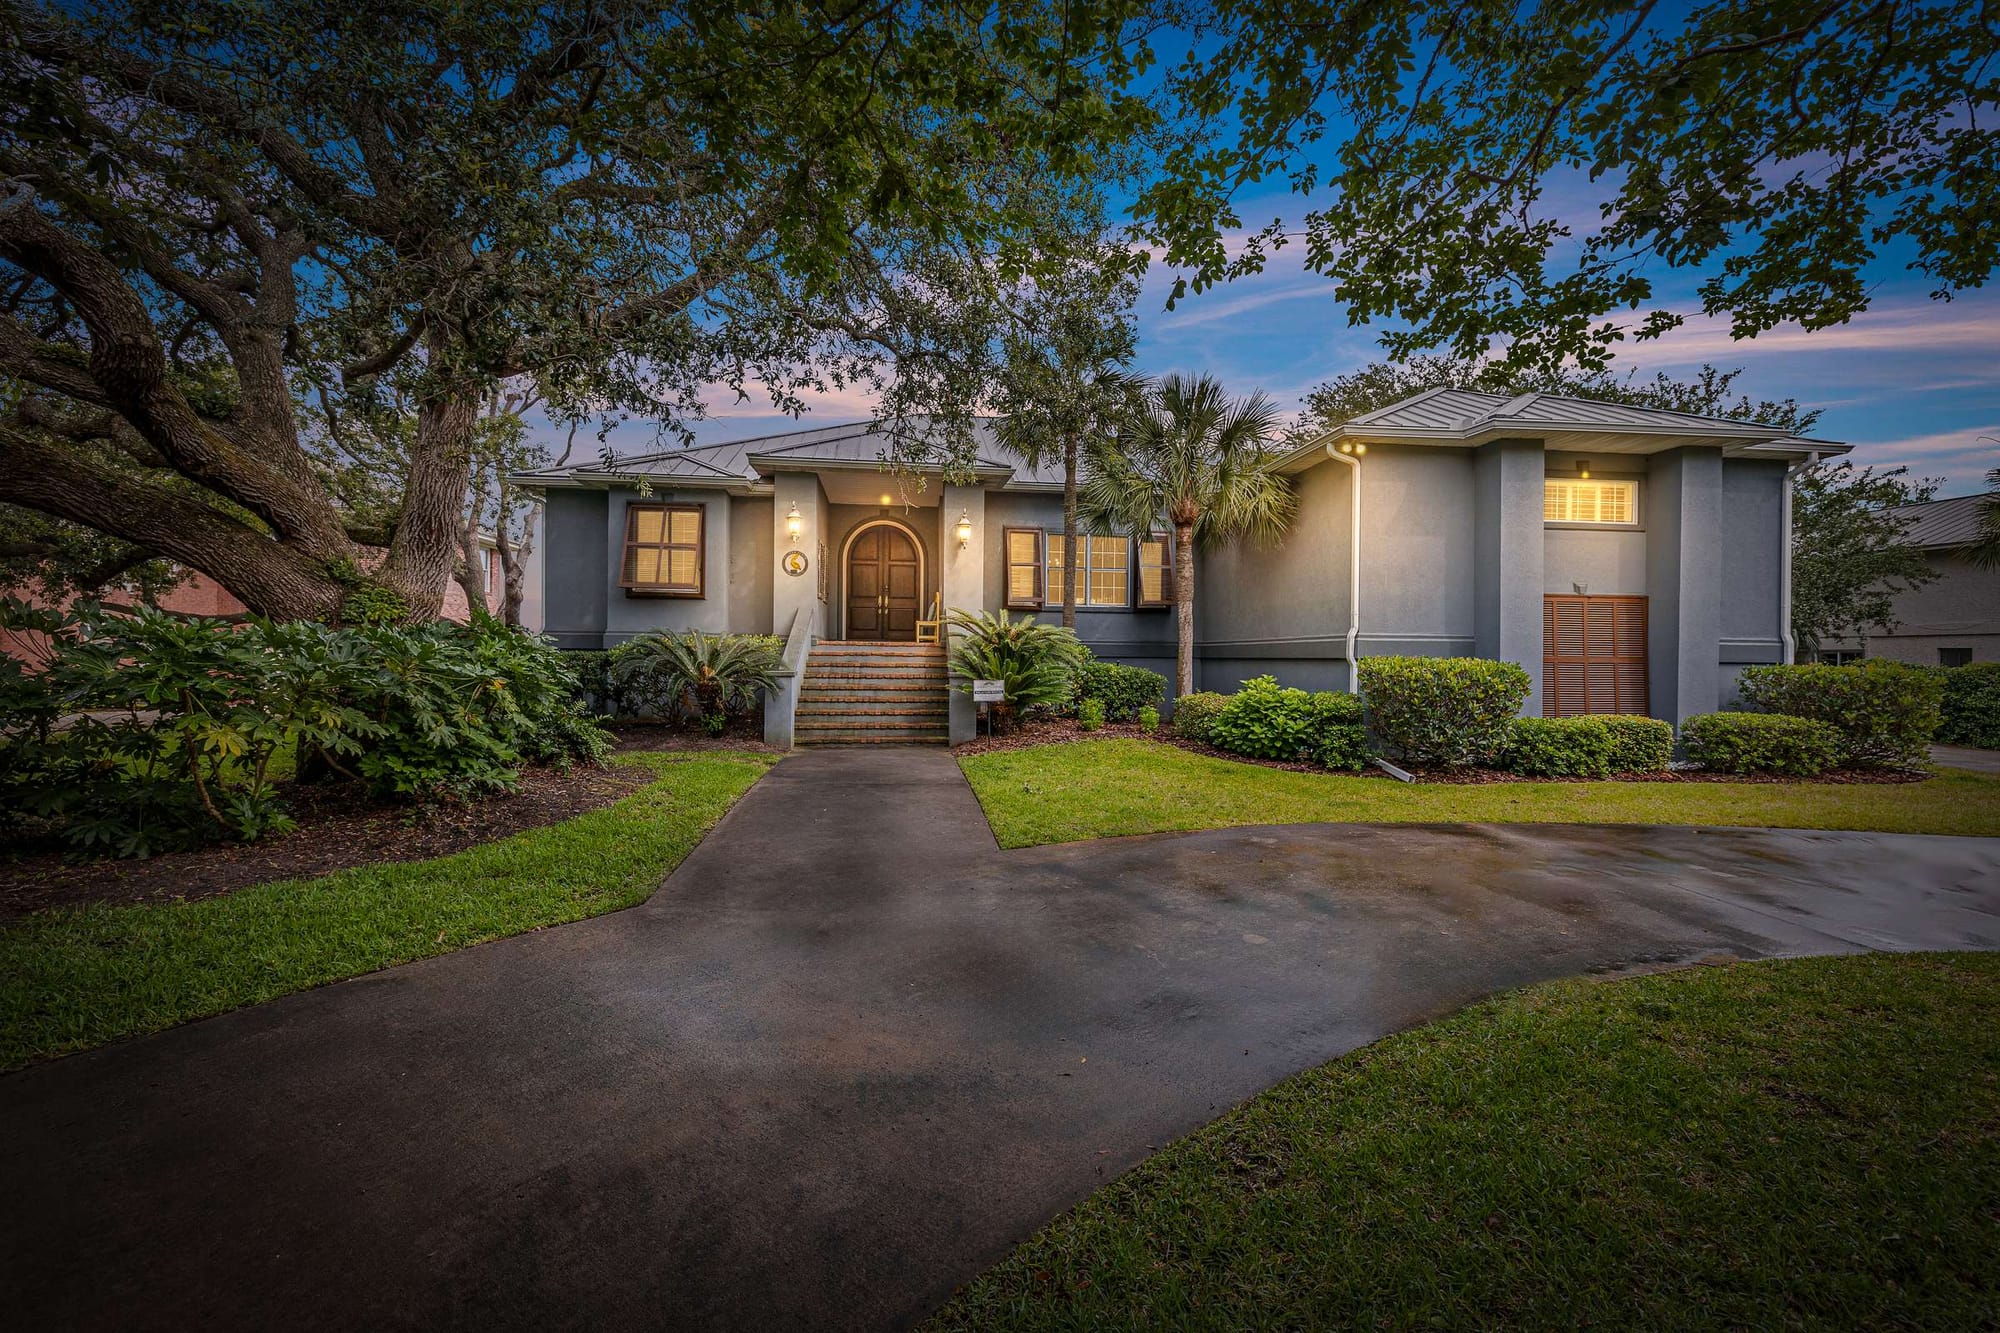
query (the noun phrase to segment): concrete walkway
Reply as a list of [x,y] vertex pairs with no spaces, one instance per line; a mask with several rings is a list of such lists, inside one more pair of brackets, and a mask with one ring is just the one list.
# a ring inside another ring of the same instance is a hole
[[2000,750],[1985,749],[1964,746],[1933,745],[1930,752],[1933,761],[1938,764],[1989,774],[2000,774]]
[[1287,1074],[1495,991],[1539,979],[1707,957],[2000,945],[2000,841],[1871,835],[1532,826],[1259,828],[1000,852],[948,754],[910,750],[806,753],[774,769],[646,906],[396,969],[0,1078],[7,1197],[0,1232],[10,1325],[23,1328],[861,1328],[908,1325],[1040,1223],[1147,1154]]

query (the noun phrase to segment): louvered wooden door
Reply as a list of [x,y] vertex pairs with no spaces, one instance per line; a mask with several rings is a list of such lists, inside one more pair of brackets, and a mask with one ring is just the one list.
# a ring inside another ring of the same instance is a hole
[[1544,716],[1571,716],[1594,713],[1646,714],[1648,710],[1647,650],[1647,598],[1640,596],[1596,596],[1550,595],[1545,597],[1543,704]]

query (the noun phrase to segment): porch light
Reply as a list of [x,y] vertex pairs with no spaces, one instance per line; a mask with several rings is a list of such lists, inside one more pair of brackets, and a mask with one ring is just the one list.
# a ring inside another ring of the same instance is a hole
[[891,506],[893,502],[893,497],[888,493],[883,493],[879,499],[880,505],[885,508]]
[[955,534],[960,550],[968,547],[973,534],[972,522],[969,517],[969,509],[962,509],[961,514],[955,525]]
[[1588,460],[1579,460],[1577,471],[1580,479],[1589,479],[1591,474]]
[[1349,441],[1343,441],[1336,446],[1339,453],[1358,457],[1366,454],[1367,449],[1364,443]]
[[801,540],[803,529],[803,519],[795,501],[790,507],[786,520],[786,527],[791,543],[796,544]]

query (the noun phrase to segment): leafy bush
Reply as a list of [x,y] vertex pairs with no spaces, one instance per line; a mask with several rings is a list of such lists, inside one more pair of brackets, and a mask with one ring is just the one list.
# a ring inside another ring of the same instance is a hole
[[1666,721],[1639,715],[1602,715],[1597,719],[1605,725],[1611,737],[1610,771],[1615,774],[1665,772],[1671,763],[1674,743],[1673,727]]
[[1365,726],[1358,723],[1338,723],[1326,726],[1321,730],[1312,753],[1313,759],[1328,769],[1341,769],[1358,772],[1365,768],[1373,757]]
[[1808,777],[1824,772],[1839,762],[1843,744],[1840,732],[1828,724],[1811,719],[1772,713],[1722,712],[1686,718],[1680,730],[1688,758],[1714,771],[1733,773],[1764,773]]
[[1138,724],[1143,731],[1150,732],[1156,731],[1160,724],[1160,714],[1158,708],[1150,705],[1140,709],[1137,718]]
[[1420,766],[1458,767],[1491,761],[1507,742],[1510,726],[1531,689],[1528,673],[1518,664],[1473,658],[1405,657],[1364,658],[1359,664],[1359,675],[1371,725],[1384,742],[1405,759]]
[[2000,663],[1976,663],[1938,671],[1943,679],[1941,722],[1935,737],[1940,743],[1988,748],[2000,748]]
[[1036,705],[1062,706],[1071,698],[1072,679],[1088,657],[1088,651],[1072,630],[1026,617],[1015,619],[1004,609],[997,614],[952,610],[946,619],[955,639],[950,665],[962,691],[971,693],[973,680],[1001,680],[1005,701],[991,707],[990,714],[997,729],[1006,730],[1019,710]]
[[1614,740],[1611,729],[1597,716],[1552,718],[1520,717],[1513,719],[1501,758],[1508,770],[1528,777],[1604,778],[1613,771]]
[[1227,704],[1229,697],[1220,693],[1203,691],[1180,696],[1175,702],[1172,722],[1177,735],[1189,740],[1205,743],[1209,741],[1213,720]]
[[[1281,760],[1320,759],[1330,728],[1360,726],[1362,702],[1354,695],[1331,692],[1309,693],[1301,689],[1280,687],[1273,677],[1263,676],[1245,682],[1241,691],[1229,697],[1209,725],[1209,741],[1220,748],[1251,757]],[[1348,747],[1336,747],[1333,753],[1344,762]]]
[[1074,678],[1074,690],[1078,704],[1094,699],[1102,704],[1105,717],[1112,721],[1132,721],[1143,707],[1156,706],[1164,700],[1167,681],[1162,674],[1148,669],[1111,662],[1088,660],[1081,665]]
[[629,704],[638,715],[690,720],[712,735],[722,734],[731,716],[753,711],[763,693],[775,689],[778,674],[784,669],[782,650],[770,636],[712,635],[694,631],[657,633],[622,644],[611,652],[606,675],[622,710]]
[[1082,731],[1093,731],[1102,727],[1106,719],[1106,710],[1103,700],[1096,698],[1084,698],[1079,704],[1077,712],[1079,726]]
[[613,711],[614,689],[608,676],[613,654],[605,650],[565,650],[562,656],[576,680],[575,698],[588,709],[599,714],[607,714]]
[[1740,689],[1746,704],[1758,711],[1811,719],[1831,725],[1842,737],[1840,762],[1863,766],[1911,766],[1926,762],[1929,743],[1938,729],[1945,683],[1936,672],[1882,660],[1850,666],[1790,665],[1750,667],[1741,672]]
[[251,619],[240,625],[177,617],[145,608],[120,613],[85,604],[64,615],[0,601],[0,629],[26,625],[49,635],[51,654],[44,670],[29,674],[10,662],[0,682],[0,804],[50,825],[76,847],[93,852],[139,857],[225,838],[252,839],[291,827],[275,785],[290,756],[361,780],[376,795],[413,799],[509,787],[527,757],[554,763],[602,758],[606,738],[574,704],[575,678],[554,648],[488,618],[473,626],[351,627]]

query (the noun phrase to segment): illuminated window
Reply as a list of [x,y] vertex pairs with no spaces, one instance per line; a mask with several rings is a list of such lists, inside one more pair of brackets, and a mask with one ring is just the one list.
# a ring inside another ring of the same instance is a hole
[[1007,528],[1003,534],[1006,570],[1006,589],[1005,604],[1008,608],[1033,610],[1041,608],[1042,569],[1041,532],[1035,529]]
[[1173,592],[1173,575],[1170,540],[1165,534],[1151,533],[1141,538],[1138,544],[1139,584],[1138,606],[1143,607],[1163,607],[1171,604]]
[[704,514],[701,506],[628,505],[621,585],[634,592],[667,596],[702,598],[704,563],[703,542]]
[[[1127,607],[1130,603],[1130,542],[1124,537],[1087,536],[1079,539],[1079,551],[1083,558],[1077,569],[1077,605],[1089,607]],[[1045,535],[1046,566],[1045,603],[1049,606],[1061,606],[1063,592],[1064,538],[1059,532]]]
[[1637,526],[1637,481],[1615,480],[1549,478],[1545,480],[1544,522],[1628,526]]

